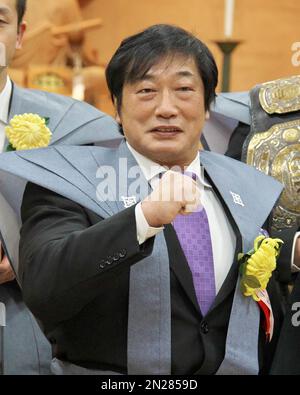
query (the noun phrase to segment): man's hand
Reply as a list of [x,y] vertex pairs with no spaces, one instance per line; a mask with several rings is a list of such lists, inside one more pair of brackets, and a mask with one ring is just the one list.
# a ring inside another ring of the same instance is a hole
[[200,190],[195,181],[190,177],[173,171],[169,171],[164,174],[157,187],[153,191],[142,203],[142,209],[145,217],[149,225],[153,227],[159,227],[171,223],[178,214],[188,214],[196,210],[200,205]]
[[0,285],[14,280],[15,278],[15,274],[11,266],[7,257],[5,255],[0,264]]
[[298,237],[296,241],[295,247],[294,258],[294,263],[299,269],[300,267],[300,237]]

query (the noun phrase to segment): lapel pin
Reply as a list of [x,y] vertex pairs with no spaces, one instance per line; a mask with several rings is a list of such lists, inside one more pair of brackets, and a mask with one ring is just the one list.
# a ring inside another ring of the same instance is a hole
[[123,202],[125,208],[128,208],[136,204],[137,203],[136,198],[135,196],[127,197],[122,196],[121,198]]
[[243,207],[245,207],[244,202],[243,204],[243,200],[242,200],[240,195],[235,193],[231,191],[230,192],[230,193],[232,196],[234,203]]

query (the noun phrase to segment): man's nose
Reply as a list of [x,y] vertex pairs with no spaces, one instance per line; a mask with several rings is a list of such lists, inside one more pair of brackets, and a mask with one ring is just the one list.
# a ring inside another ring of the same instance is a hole
[[175,99],[172,95],[172,93],[168,91],[164,91],[159,95],[155,113],[156,117],[169,118],[176,116],[178,114],[178,110]]

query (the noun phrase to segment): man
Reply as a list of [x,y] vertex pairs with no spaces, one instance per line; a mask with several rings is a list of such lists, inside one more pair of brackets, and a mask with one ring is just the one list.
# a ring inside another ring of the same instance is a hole
[[[54,147],[43,150],[10,153],[0,157],[0,175],[12,197],[15,183],[21,179],[31,181],[25,191],[21,210],[23,224],[21,232],[19,274],[26,303],[42,323],[45,332],[53,347],[52,371],[56,374],[255,374],[268,372],[282,316],[276,288],[272,278],[268,286],[275,324],[272,342],[267,343],[259,308],[252,298],[244,296],[241,291],[237,255],[250,250],[282,189],[279,183],[252,168],[219,155],[205,152],[198,153],[199,139],[211,103],[214,99],[218,75],[215,62],[206,45],[182,29],[167,25],[156,25],[123,41],[107,68],[107,80],[118,114],[117,118],[126,139],[116,150],[97,147]],[[200,200],[203,209],[197,212]]]
[[[12,83],[7,74],[7,66],[11,63],[16,49],[20,49],[26,26],[23,17],[26,6],[26,0],[0,0],[0,42],[1,58],[4,64],[0,64],[0,151],[4,151],[7,144],[5,137],[4,128],[15,115],[27,113],[36,113],[43,117],[49,118],[49,127],[53,134],[51,143],[66,143],[85,144],[95,141],[94,134],[96,130],[100,139],[112,140],[117,137],[117,127],[113,120],[100,112],[87,105],[62,96],[52,95],[42,92],[21,89]],[[4,333],[4,374],[37,374],[49,371],[49,363],[50,351],[49,347],[30,313],[23,303],[20,290],[15,280],[15,273],[5,255],[0,264],[0,301],[6,305],[7,313],[7,321]],[[108,127],[111,133],[111,139],[105,134]]]

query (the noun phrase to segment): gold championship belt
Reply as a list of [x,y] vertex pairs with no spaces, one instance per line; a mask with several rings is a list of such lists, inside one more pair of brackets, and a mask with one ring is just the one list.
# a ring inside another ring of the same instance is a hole
[[266,83],[256,87],[250,92],[251,102],[251,131],[245,142],[243,149],[243,158],[246,163],[255,167],[266,174],[272,176],[284,185],[284,190],[277,205],[273,210],[272,229],[277,231],[300,226],[300,75],[286,79],[282,79]]

